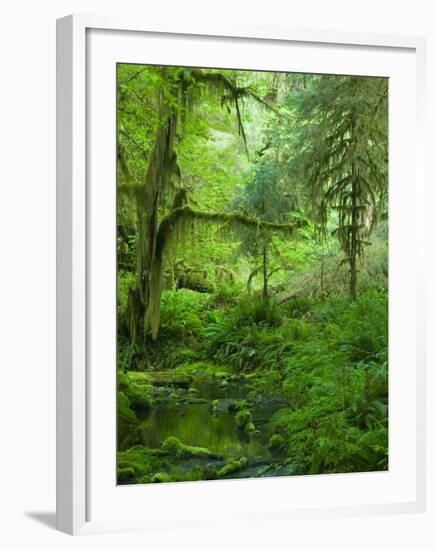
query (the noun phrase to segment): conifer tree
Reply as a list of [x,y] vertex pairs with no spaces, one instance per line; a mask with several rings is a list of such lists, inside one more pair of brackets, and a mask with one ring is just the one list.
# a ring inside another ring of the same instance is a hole
[[331,209],[337,212],[337,226],[333,232],[337,236],[349,267],[351,297],[355,300],[357,291],[358,258],[362,255],[371,230],[377,220],[378,212],[385,206],[387,186],[387,158],[388,154],[387,131],[387,111],[388,81],[384,78],[322,76],[313,78],[309,89],[301,92],[297,112],[299,116],[299,146],[294,168],[307,185],[317,218],[324,232],[328,229]]

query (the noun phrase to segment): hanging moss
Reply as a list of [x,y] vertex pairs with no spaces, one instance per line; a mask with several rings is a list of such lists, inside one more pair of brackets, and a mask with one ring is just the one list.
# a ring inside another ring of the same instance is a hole
[[279,231],[291,235],[297,227],[305,223],[301,219],[289,224],[275,223],[260,220],[238,213],[214,213],[197,210],[186,204],[186,195],[181,192],[176,196],[174,205],[183,204],[174,208],[162,220],[156,232],[156,241],[153,260],[150,267],[147,271],[148,275],[147,286],[147,299],[143,297],[145,304],[144,327],[144,334],[151,334],[153,341],[157,338],[160,321],[160,302],[163,278],[162,267],[167,246],[172,244],[181,245],[191,236],[193,241],[200,228],[215,226],[218,233],[225,237],[238,239],[243,228],[253,228],[264,234]]
[[293,225],[262,222],[240,214],[209,213],[195,210],[188,205],[186,191],[181,188],[176,194],[172,210],[158,223],[159,202],[170,186],[175,175],[180,180],[181,175],[174,146],[179,118],[184,122],[189,111],[194,107],[196,95],[202,94],[202,85],[211,93],[220,97],[222,105],[230,109],[231,104],[235,109],[239,133],[247,146],[239,102],[244,98],[251,98],[267,106],[269,105],[260,98],[248,87],[239,87],[222,73],[185,68],[178,71],[168,71],[163,67],[161,76],[169,82],[167,98],[161,89],[157,91],[158,117],[161,123],[156,132],[155,139],[150,152],[144,184],[138,185],[132,183],[131,178],[125,178],[128,183],[120,187],[122,192],[134,197],[137,205],[138,221],[137,262],[137,288],[131,293],[128,307],[132,340],[139,343],[150,334],[153,340],[157,338],[160,320],[159,316],[164,248],[172,241],[179,243],[191,236],[194,241],[197,226],[201,224],[206,226],[215,225],[220,232],[235,235],[244,227],[256,227],[262,231],[292,231]]
[[292,223],[287,224],[264,221],[239,213],[231,213],[209,212],[193,209],[189,204],[174,209],[162,219],[158,230],[156,250],[157,255],[162,255],[165,247],[174,236],[178,242],[183,240],[191,229],[196,225],[207,226],[215,225],[228,237],[239,238],[242,229],[247,228],[256,229],[261,232],[270,233],[277,231],[287,234],[291,236],[295,229],[303,225],[304,221],[299,219]]

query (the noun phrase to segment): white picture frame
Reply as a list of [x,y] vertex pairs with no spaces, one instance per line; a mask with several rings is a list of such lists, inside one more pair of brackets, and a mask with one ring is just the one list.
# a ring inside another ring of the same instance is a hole
[[[95,521],[90,512],[90,494],[94,473],[90,414],[96,391],[91,384],[90,366],[93,356],[93,315],[100,315],[92,304],[93,290],[90,255],[93,245],[89,234],[97,211],[91,205],[92,190],[88,185],[93,175],[88,162],[92,140],[87,133],[87,121],[94,104],[88,87],[94,65],[88,57],[90,46],[97,51],[99,46],[87,39],[94,30],[108,33],[106,40],[113,41],[112,33],[121,33],[136,40],[142,36],[157,37],[162,41],[174,39],[195,40],[219,39],[230,44],[268,44],[272,48],[294,44],[309,44],[322,48],[357,48],[363,51],[394,51],[414,56],[415,71],[413,83],[415,102],[409,106],[414,114],[416,157],[410,161],[410,168],[415,174],[416,202],[426,201],[423,134],[424,109],[425,41],[419,37],[294,30],[281,28],[179,28],[166,25],[154,26],[135,21],[93,16],[72,15],[57,21],[57,451],[57,529],[70,534],[138,528],[145,529],[158,525],[178,525],[177,512],[157,507],[152,519],[139,516],[129,519],[108,511],[102,512]],[[415,358],[414,387],[409,388],[415,404],[415,422],[411,429],[415,439],[414,458],[408,466],[412,481],[407,498],[360,502],[354,499],[353,504],[323,501],[317,506],[308,507],[305,503],[286,505],[274,510],[267,509],[252,498],[260,488],[255,480],[220,482],[213,487],[210,483],[181,483],[176,490],[171,485],[148,487],[158,502],[170,496],[192,502],[196,499],[208,499],[208,492],[213,491],[215,500],[225,498],[226,493],[238,499],[239,491],[250,504],[245,510],[245,518],[254,521],[260,515],[284,518],[319,517],[425,511],[426,501],[426,480],[425,325],[425,256],[420,236],[424,222],[416,215],[414,235],[415,261],[415,288],[407,287],[415,295],[408,307],[415,309]],[[326,484],[324,490],[335,492],[340,478],[322,475]],[[193,511],[193,525],[206,524],[204,519]],[[191,515],[180,516],[179,522],[185,525]],[[319,483],[300,478],[299,483]],[[100,491],[102,485],[97,485],[92,491]],[[343,485],[351,482],[347,479],[343,476]],[[145,488],[137,487],[137,495]]]

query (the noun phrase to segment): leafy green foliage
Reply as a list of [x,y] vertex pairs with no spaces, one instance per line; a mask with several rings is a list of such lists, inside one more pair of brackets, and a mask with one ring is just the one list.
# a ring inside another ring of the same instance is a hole
[[162,331],[161,338],[192,336],[199,333],[202,327],[202,313],[207,305],[209,300],[209,295],[203,294],[186,289],[182,289],[176,292],[165,291],[162,296],[161,305],[161,327]]
[[288,458],[305,473],[378,470],[387,468],[388,406],[387,329],[387,304],[385,294],[370,294],[360,297],[354,305],[345,301],[332,300],[318,306],[314,314],[316,323],[312,337],[296,343],[294,353],[286,362],[283,388],[290,406],[280,411],[273,420],[274,429],[282,434],[288,441]]
[[284,357],[292,348],[294,340],[301,338],[307,329],[305,321],[299,320],[285,319],[279,306],[274,302],[259,300],[250,301],[246,299],[240,301],[234,310],[218,312],[212,315],[212,320],[205,328],[204,332],[209,355],[217,361],[228,363],[240,370],[252,370],[262,365],[267,370],[272,369],[281,364]]
[[350,268],[350,289],[352,298],[356,297],[357,273],[357,257],[362,256],[372,227],[376,220],[381,204],[385,204],[387,189],[387,106],[388,88],[387,79],[377,78],[321,76],[313,80],[310,92],[301,94],[297,106],[304,116],[298,128],[300,135],[300,153],[296,158],[297,172],[303,170],[303,176],[309,181],[314,209],[325,232],[332,212],[337,212],[338,225],[332,232],[337,236]]
[[[117,262],[118,478],[120,483],[159,483],[244,476],[285,475],[381,470],[388,468],[388,329],[387,78],[311,75],[120,64],[117,70]],[[221,446],[224,431],[233,434]],[[175,419],[184,427],[174,432]],[[159,416],[169,407],[169,417]]]

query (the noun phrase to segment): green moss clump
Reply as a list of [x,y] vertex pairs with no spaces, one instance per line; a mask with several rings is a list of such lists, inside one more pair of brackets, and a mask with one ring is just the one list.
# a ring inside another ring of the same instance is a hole
[[232,459],[226,463],[226,465],[221,468],[217,473],[217,478],[222,478],[226,476],[236,472],[247,466],[248,462],[248,458],[243,457],[239,459]]
[[252,420],[252,416],[251,412],[247,409],[241,409],[236,415],[235,419],[238,427],[247,433],[255,432],[256,428]]
[[141,411],[143,412],[149,410],[153,402],[152,397],[152,386],[145,383],[146,378],[144,373],[139,373],[133,372],[125,373],[119,370],[118,375],[118,388],[126,397],[128,401],[129,407],[135,411]]
[[230,376],[228,372],[222,369],[224,368],[222,367],[206,361],[194,361],[196,362],[185,363],[178,366],[176,370],[179,374],[191,375],[197,378],[226,378]]
[[151,482],[154,483],[167,483],[172,481],[172,479],[170,475],[164,472],[158,472],[151,478]]
[[166,465],[166,457],[162,455],[162,451],[151,449],[138,445],[124,451],[118,452],[117,457],[118,476],[122,475],[123,476],[127,473],[126,470],[130,470],[131,477],[135,477],[140,478],[144,476],[153,474],[159,468]]
[[235,419],[238,427],[241,428],[245,428],[248,424],[252,422],[252,416],[251,412],[247,409],[241,409],[236,415]]
[[151,386],[133,383],[129,385],[129,386],[127,395],[131,404],[132,408],[137,411],[146,411],[150,409],[152,405],[152,395]]
[[138,383],[145,383],[147,378],[147,376],[145,372],[132,371],[128,371],[126,374],[122,373],[119,372],[118,377],[119,375],[119,385],[124,380],[126,384],[127,383],[133,382]]
[[202,457],[214,457],[215,455],[205,448],[190,446],[183,444],[180,440],[173,436],[170,436],[163,442],[162,447],[164,450],[169,452],[173,455],[179,458]]
[[240,400],[235,402],[234,402],[229,405],[228,410],[231,413],[235,413],[244,409],[246,409],[249,405],[247,401],[245,400]]
[[118,390],[117,395],[117,407],[118,421],[123,423],[125,425],[135,422],[136,418],[134,413],[130,406],[130,402],[128,398],[124,392]]
[[171,371],[164,371],[160,372],[151,372],[147,373],[147,379],[150,384],[156,387],[163,386],[171,386],[177,388],[189,388],[193,380],[193,377],[189,375],[183,373]]

